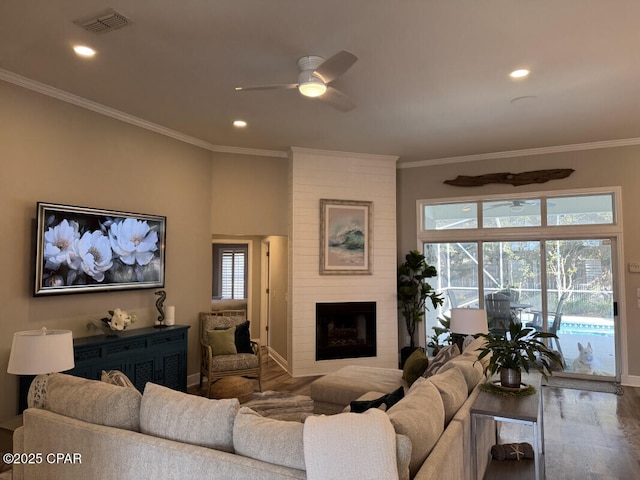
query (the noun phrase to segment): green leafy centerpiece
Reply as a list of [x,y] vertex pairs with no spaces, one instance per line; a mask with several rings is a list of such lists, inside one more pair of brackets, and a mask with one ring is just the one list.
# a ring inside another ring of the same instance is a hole
[[500,373],[500,385],[505,389],[521,389],[522,385],[521,378],[522,370],[528,373],[530,368],[533,368],[541,373],[546,380],[551,375],[554,366],[562,366],[562,360],[558,354],[548,348],[542,339],[558,337],[554,334],[546,332],[541,332],[529,327],[524,327],[521,323],[511,320],[508,329],[503,325],[503,330],[479,335],[486,339],[486,343],[478,355],[478,361],[489,356],[489,360],[484,369],[484,373],[492,375]]

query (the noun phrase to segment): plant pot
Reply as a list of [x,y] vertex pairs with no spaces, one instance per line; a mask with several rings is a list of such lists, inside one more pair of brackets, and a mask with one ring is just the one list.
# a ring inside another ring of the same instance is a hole
[[521,371],[513,369],[500,369],[500,381],[502,386],[508,388],[520,388],[521,384]]

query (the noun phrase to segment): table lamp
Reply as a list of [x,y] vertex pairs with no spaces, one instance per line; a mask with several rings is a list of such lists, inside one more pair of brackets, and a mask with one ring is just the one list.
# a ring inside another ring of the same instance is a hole
[[452,338],[462,353],[464,338],[468,335],[484,334],[488,333],[488,325],[486,311],[483,309],[461,308],[452,308],[450,318],[450,330]]
[[72,332],[68,330],[47,330],[44,326],[41,330],[21,331],[14,334],[7,371],[11,374],[20,375],[21,388],[20,409],[23,410],[26,404],[28,386],[35,375],[66,371],[75,367]]

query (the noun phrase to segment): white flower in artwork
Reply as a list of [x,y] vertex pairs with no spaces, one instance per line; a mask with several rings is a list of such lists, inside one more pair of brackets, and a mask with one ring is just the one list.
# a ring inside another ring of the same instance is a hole
[[132,218],[128,218],[121,222],[114,223],[110,226],[109,235],[111,246],[114,252],[124,264],[133,265],[136,263],[143,266],[148,264],[152,260],[154,253],[158,248],[157,244],[158,240],[157,232],[151,229],[146,221],[140,221]]
[[71,268],[76,270],[79,266],[79,261],[76,250],[76,244],[80,237],[78,224],[75,220],[70,222],[65,219],[54,227],[50,227],[44,234],[44,250],[43,255],[46,261],[45,268],[52,270],[57,270],[62,264],[66,263]]
[[81,267],[84,272],[98,282],[102,282],[105,277],[104,272],[108,271],[113,265],[112,258],[112,252],[109,240],[100,230],[92,232],[85,232],[78,242],[77,249],[81,262]]

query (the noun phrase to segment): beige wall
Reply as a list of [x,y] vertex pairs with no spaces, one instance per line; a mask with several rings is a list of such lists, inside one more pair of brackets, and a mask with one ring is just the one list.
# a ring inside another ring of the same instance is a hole
[[[622,186],[622,193],[624,230],[622,252],[625,267],[623,280],[625,289],[622,293],[626,301],[623,306],[626,322],[627,337],[622,339],[628,352],[628,372],[623,372],[623,382],[640,384],[640,378],[627,378],[640,376],[640,350],[635,347],[636,341],[640,340],[640,329],[636,290],[640,287],[640,274],[628,273],[627,262],[640,260],[640,226],[638,208],[640,204],[640,190],[636,182],[640,181],[640,146],[634,146],[560,153],[525,157],[450,164],[399,170],[397,178],[398,202],[398,226],[399,256],[417,247],[416,232],[416,200],[423,199],[526,192],[612,186]],[[566,179],[551,181],[547,183],[515,187],[508,185],[492,184],[480,187],[457,187],[444,184],[444,180],[454,178],[458,175],[477,175],[501,172],[518,172],[554,168],[572,168],[576,171]]]
[[287,331],[288,326],[287,317],[288,281],[288,237],[284,236],[271,236],[267,238],[270,246],[270,335],[270,351],[285,361],[289,360],[288,344],[287,339],[289,338]]
[[211,213],[212,233],[220,235],[288,235],[287,209],[288,205],[288,159],[280,158],[214,153],[211,186]]
[[3,307],[0,324],[0,420],[15,414],[17,406],[17,377],[6,373],[13,332],[44,327],[72,329],[74,337],[87,336],[86,322],[105,316],[108,309],[119,307],[135,312],[140,319],[135,328],[152,325],[156,315],[154,290],[141,290],[112,293],[96,293],[35,298],[31,297],[35,204],[40,201],[162,215],[167,217],[166,275],[167,305],[176,305],[176,323],[192,325],[189,336],[189,374],[196,373],[198,368],[197,329],[197,312],[208,308],[211,288],[211,214],[211,153],[203,150],[0,81],[0,239],[0,303]]

